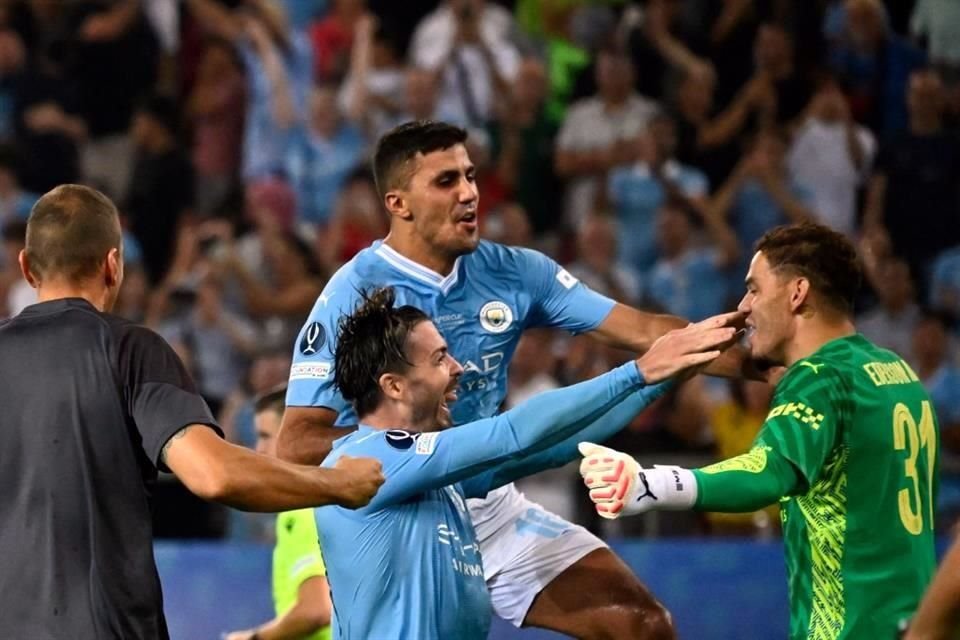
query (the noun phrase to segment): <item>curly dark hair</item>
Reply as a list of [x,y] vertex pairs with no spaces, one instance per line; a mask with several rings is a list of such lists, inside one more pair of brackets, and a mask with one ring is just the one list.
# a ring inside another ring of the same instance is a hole
[[391,287],[384,287],[361,293],[361,303],[352,313],[341,318],[338,326],[337,343],[334,356],[334,382],[345,399],[353,404],[360,419],[376,409],[382,399],[382,393],[379,380],[384,373],[403,373],[411,365],[406,355],[406,345],[409,334],[420,322],[429,321],[429,317],[421,310],[409,305],[395,306],[395,290]]
[[852,315],[855,299],[861,283],[862,275],[855,247],[844,235],[820,224],[806,222],[776,227],[764,234],[756,243],[755,250],[763,254],[774,271],[808,278],[813,290],[835,309],[847,315]]

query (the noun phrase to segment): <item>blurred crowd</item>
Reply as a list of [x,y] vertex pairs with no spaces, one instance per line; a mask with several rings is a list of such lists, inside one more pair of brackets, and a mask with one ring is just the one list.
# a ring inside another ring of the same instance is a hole
[[[231,440],[252,445],[252,397],[286,381],[295,335],[330,274],[388,229],[367,162],[378,136],[401,121],[429,118],[457,123],[470,130],[469,151],[478,168],[483,236],[544,251],[593,288],[630,304],[698,320],[736,305],[754,240],[775,224],[815,219],[848,234],[860,246],[866,280],[856,322],[865,336],[904,355],[933,394],[942,430],[941,522],[948,526],[960,508],[960,375],[954,346],[960,313],[960,4],[954,0],[514,0],[0,0],[0,316],[14,315],[35,299],[16,266],[30,208],[39,194],[62,182],[82,182],[102,189],[122,206],[127,273],[117,313],[158,330],[181,354]],[[771,392],[764,384],[697,377],[675,391],[615,439],[615,446],[637,454],[705,462],[746,451],[763,420]],[[585,338],[535,330],[524,337],[511,367],[508,403],[606,370],[630,357]],[[171,481],[160,487],[158,535],[257,537],[258,522],[190,503]],[[732,517],[638,519],[626,533],[776,533],[775,511]],[[582,501],[575,472],[566,468],[524,481],[522,489],[562,515],[596,526]]]

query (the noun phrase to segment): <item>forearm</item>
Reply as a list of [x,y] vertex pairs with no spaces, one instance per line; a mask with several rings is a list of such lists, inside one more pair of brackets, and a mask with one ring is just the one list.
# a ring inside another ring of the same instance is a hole
[[[353,427],[332,427],[337,417],[336,412],[327,409],[292,407],[287,407],[281,427],[277,437],[277,454],[280,459],[299,464],[320,465],[331,450],[333,441],[346,435],[353,431]],[[323,417],[310,418],[308,415],[322,412]],[[306,414],[298,417],[300,413]]]
[[631,361],[603,375],[568,387],[539,394],[501,416],[511,425],[517,453],[528,454],[541,451],[572,436],[596,420],[631,394],[645,385],[635,362]]
[[794,492],[800,482],[799,474],[785,458],[767,447],[757,446],[749,452],[700,469],[692,470],[697,484],[697,497],[694,509],[700,511],[727,512],[751,512],[765,507]]
[[496,488],[523,477],[545,470],[562,466],[579,458],[578,444],[582,441],[602,443],[610,438],[627,426],[641,412],[661,397],[672,387],[672,383],[660,383],[637,391],[566,439],[540,452],[503,465],[495,471],[488,489]]
[[960,551],[960,545],[955,542],[945,556],[939,569],[929,587],[911,623],[904,640],[946,640],[956,637],[956,631],[960,625]]
[[333,504],[337,504],[341,497],[340,471],[293,464],[251,452],[243,447],[228,445],[235,450],[231,456],[224,456],[223,464],[224,486],[216,501],[241,510],[260,512],[277,512]]

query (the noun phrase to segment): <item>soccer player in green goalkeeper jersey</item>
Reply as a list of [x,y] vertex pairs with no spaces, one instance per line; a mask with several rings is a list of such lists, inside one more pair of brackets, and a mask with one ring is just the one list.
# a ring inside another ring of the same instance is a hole
[[581,471],[599,515],[610,518],[655,509],[693,509],[712,512],[749,512],[780,501],[789,581],[790,639],[830,640],[895,639],[915,610],[935,568],[933,524],[937,468],[937,424],[931,401],[914,372],[898,354],[879,348],[857,333],[850,316],[860,276],[855,250],[845,237],[823,226],[808,223],[775,228],[760,239],[746,279],[747,291],[739,307],[745,314],[752,356],[786,367],[765,422],[750,452],[697,470],[662,465],[642,470],[631,456],[583,442]]
[[[321,555],[313,509],[301,509],[278,514],[276,524],[276,543],[273,554],[273,595],[276,617],[256,628],[226,634],[225,640],[330,640],[332,636],[330,624],[332,607],[324,562]],[[257,452],[276,457],[276,439],[284,409],[286,386],[266,393],[255,401],[255,423],[257,435]]]

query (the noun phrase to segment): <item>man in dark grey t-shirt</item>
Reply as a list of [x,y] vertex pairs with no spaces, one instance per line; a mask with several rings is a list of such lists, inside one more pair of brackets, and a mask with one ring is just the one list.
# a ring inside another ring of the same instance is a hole
[[168,639],[158,576],[153,557],[149,494],[159,469],[170,470],[196,495],[247,510],[278,511],[328,504],[356,507],[366,504],[383,481],[378,461],[354,458],[332,470],[288,464],[227,443],[176,354],[156,333],[109,314],[122,281],[123,267],[120,226],[116,208],[104,195],[86,187],[64,184],[45,195],[36,203],[28,223],[26,246],[19,259],[26,280],[37,289],[39,302],[0,325],[0,638],[43,640]]

